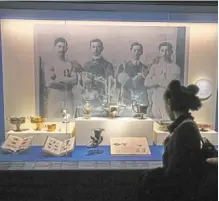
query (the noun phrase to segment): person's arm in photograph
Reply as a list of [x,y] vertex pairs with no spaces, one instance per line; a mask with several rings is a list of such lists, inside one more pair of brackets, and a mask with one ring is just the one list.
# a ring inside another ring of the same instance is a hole
[[173,80],[178,80],[180,77],[180,69],[176,64],[171,70],[170,74],[169,72],[165,77],[162,77],[158,80],[159,86],[166,88],[167,88],[168,84]]
[[149,72],[146,77],[145,80],[144,84],[146,88],[150,88],[159,86],[158,84],[158,80],[155,76],[155,73],[154,73],[156,66],[154,65],[152,65],[149,71]]
[[146,77],[149,73],[150,71],[148,66],[144,65],[143,64],[143,68],[142,72],[144,76],[145,79]]
[[116,86],[117,88],[121,88],[121,84],[119,78],[118,80],[118,76],[124,71],[124,69],[123,65],[119,65],[118,68],[117,72],[115,76],[116,80]]
[[108,63],[107,70],[108,68],[108,76],[110,76],[114,78],[115,74],[113,66],[111,63]]
[[120,65],[117,77],[117,80],[120,85],[123,86],[127,83],[125,82],[128,82],[130,79],[128,75],[125,71],[124,65],[126,65],[124,64],[122,65]]
[[46,87],[54,89],[62,89],[66,86],[65,85],[60,83],[60,80],[57,79],[57,76],[55,72],[54,67],[46,65],[44,65],[44,70],[46,85]]
[[74,62],[70,62],[71,68],[71,69],[67,76],[63,78],[65,79],[63,80],[61,80],[60,83],[62,83],[68,86],[68,88],[72,88],[73,86],[78,84],[78,75],[76,71],[76,66],[73,64],[75,64]]
[[107,82],[109,86],[108,86],[110,93],[111,91],[115,85],[116,84],[115,81],[115,72],[112,64],[110,63],[109,62],[107,69],[108,69]]
[[139,89],[145,89],[145,87],[144,83],[147,75],[148,75],[149,71],[147,66],[143,64],[142,65],[142,69],[141,73],[137,73],[137,74],[133,79],[133,84],[134,88],[138,90]]
[[78,74],[76,73],[76,69],[74,68],[72,68],[71,72],[69,76],[68,78],[67,76],[67,83],[68,85],[73,87],[73,86],[78,84]]
[[82,67],[75,59],[73,63],[72,61],[72,65],[74,66],[75,70],[76,73],[80,73],[84,71],[83,67]]

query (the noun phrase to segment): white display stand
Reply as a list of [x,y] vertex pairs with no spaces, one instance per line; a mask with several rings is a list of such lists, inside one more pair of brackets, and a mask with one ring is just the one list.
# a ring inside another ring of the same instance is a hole
[[[169,135],[169,132],[167,132],[159,130],[159,124],[156,122],[154,122],[154,129],[153,133],[154,143],[158,145],[163,145],[163,142],[165,138]],[[200,132],[202,136],[202,137],[206,137],[213,145],[218,145],[218,134],[217,132],[213,130],[210,130],[206,132]]]
[[33,140],[32,141],[32,146],[43,146],[48,136],[54,138],[61,140],[65,140],[71,138],[72,136],[72,132],[75,125],[75,123],[73,122],[68,123],[56,122],[47,122],[44,124],[56,124],[56,129],[54,132],[50,132],[45,129],[43,129],[40,131],[36,131],[33,129],[25,130],[18,132],[11,130],[6,133],[5,138],[6,138],[10,135],[12,135],[20,137],[25,137],[34,136]]
[[92,129],[97,128],[103,128],[104,130],[102,133],[103,138],[103,142],[99,145],[110,145],[110,138],[115,137],[146,137],[149,145],[153,145],[153,120],[149,118],[145,119],[138,119],[127,117],[114,118],[114,119],[107,118],[93,117],[89,119],[85,119],[84,117],[81,117],[76,119],[75,125],[76,129],[76,146],[85,146],[89,144],[90,140],[90,136],[94,136],[94,131],[93,133]]

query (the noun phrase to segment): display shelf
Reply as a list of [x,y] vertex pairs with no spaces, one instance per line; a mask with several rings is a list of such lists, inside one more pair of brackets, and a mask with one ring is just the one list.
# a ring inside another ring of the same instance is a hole
[[162,160],[163,148],[163,146],[157,146],[151,145],[153,146],[149,146],[151,151],[151,155],[134,156],[128,155],[130,156],[112,156],[110,153],[110,146],[100,146],[99,149],[104,151],[103,154],[95,155],[91,155],[87,156],[88,152],[88,148],[84,146],[77,146],[72,153],[71,156],[53,157],[45,157],[44,153],[41,146],[33,146],[25,152],[23,152],[19,154],[1,154],[0,157],[0,161],[158,161]]
[[93,117],[89,119],[86,119],[82,117],[76,119],[75,126],[77,134],[76,141],[76,145],[79,146],[87,145],[90,141],[90,136],[94,136],[94,131],[93,133],[92,129],[97,128],[102,128],[104,129],[103,133],[102,131],[103,141],[101,145],[110,145],[110,138],[117,137],[146,137],[149,145],[153,145],[153,135],[152,137],[153,129],[153,120],[149,118],[145,119],[137,119],[130,117],[124,117],[109,119],[111,118],[105,118]]
[[[169,132],[162,131],[158,129],[157,125],[156,124],[158,123],[153,123],[155,124],[154,126],[153,135],[154,143],[157,145],[162,145],[164,140],[169,134]],[[211,130],[204,132],[200,132],[202,136],[202,137],[206,137],[213,145],[218,145],[218,134],[217,132],[213,130]]]

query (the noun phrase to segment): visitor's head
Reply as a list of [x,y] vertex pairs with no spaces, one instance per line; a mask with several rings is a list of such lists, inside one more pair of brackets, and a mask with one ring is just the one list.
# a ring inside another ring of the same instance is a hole
[[65,39],[61,37],[57,38],[54,42],[54,45],[56,53],[58,56],[65,56],[66,51],[67,53],[68,48],[68,44],[66,40],[67,39]]
[[143,53],[143,45],[137,42],[135,42],[131,44],[131,48],[130,48],[132,59],[137,60],[139,60],[140,57]]
[[200,109],[202,105],[200,100],[197,96],[198,91],[199,93],[199,89],[196,85],[192,84],[186,87],[181,85],[179,80],[174,80],[169,83],[169,84],[164,94],[165,108],[168,115],[171,120],[175,119],[177,113],[186,113],[190,111],[195,111]]
[[163,42],[159,44],[159,48],[160,58],[162,58],[167,61],[171,61],[171,56],[173,52],[173,47],[171,43],[167,42]]
[[102,52],[104,48],[103,46],[103,42],[99,39],[94,39],[90,41],[90,46],[91,52],[93,56],[97,56],[101,55]]

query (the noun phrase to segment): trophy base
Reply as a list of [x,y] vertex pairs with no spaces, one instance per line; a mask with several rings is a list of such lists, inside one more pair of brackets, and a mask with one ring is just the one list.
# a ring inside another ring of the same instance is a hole
[[13,129],[14,132],[20,132],[30,130],[28,129]]
[[144,117],[144,114],[137,114],[133,116],[134,118],[141,119],[147,119],[147,117]]
[[87,154],[85,155],[87,156],[100,155],[104,153],[104,150],[100,150],[96,149],[94,150],[89,150]]
[[70,123],[70,121],[62,121],[62,123],[66,123],[64,124]]
[[84,116],[84,119],[91,119],[91,116]]

